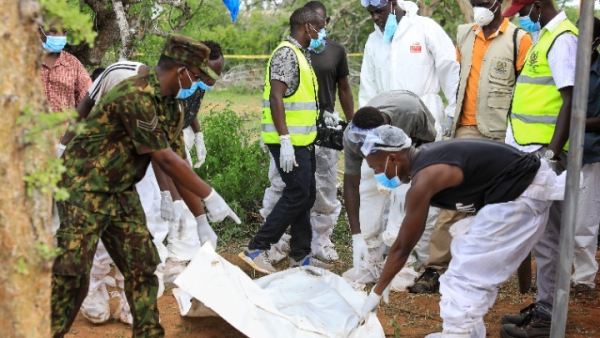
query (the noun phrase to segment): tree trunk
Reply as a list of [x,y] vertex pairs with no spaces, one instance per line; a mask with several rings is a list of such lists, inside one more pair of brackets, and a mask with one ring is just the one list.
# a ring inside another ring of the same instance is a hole
[[17,119],[24,114],[40,115],[44,114],[45,106],[40,74],[41,44],[37,25],[34,21],[39,11],[39,4],[33,0],[1,0],[0,5],[0,54],[2,58],[0,65],[0,104],[3,120],[0,126],[0,314],[1,337],[50,337],[50,318],[51,258],[49,252],[53,246],[50,221],[50,197],[36,192],[28,195],[24,177],[34,169],[44,167],[45,158],[51,155],[52,142],[39,142],[43,149],[26,142],[24,136],[28,134],[29,126],[17,123]]

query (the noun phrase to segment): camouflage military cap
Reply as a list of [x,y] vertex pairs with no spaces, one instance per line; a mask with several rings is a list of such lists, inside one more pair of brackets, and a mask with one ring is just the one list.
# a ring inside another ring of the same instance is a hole
[[161,54],[191,66],[195,66],[202,68],[205,66],[210,54],[210,49],[205,45],[199,42],[184,36],[172,34],[168,37],[163,50]]

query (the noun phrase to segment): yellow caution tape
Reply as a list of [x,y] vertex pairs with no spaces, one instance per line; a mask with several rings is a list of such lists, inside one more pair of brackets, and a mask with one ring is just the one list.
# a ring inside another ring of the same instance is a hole
[[[229,59],[269,59],[270,55],[224,55],[224,58]],[[349,53],[351,54],[347,54],[347,56],[352,57],[356,57],[363,56],[363,54],[361,53]]]

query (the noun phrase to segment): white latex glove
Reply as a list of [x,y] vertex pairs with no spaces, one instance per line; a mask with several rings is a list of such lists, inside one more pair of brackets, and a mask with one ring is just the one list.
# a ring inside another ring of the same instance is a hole
[[213,247],[213,248],[217,249],[216,248],[218,237],[208,222],[206,215],[202,215],[196,218],[198,235],[202,246],[206,241],[210,241]]
[[340,120],[340,118],[333,113],[332,112],[324,111],[323,114],[323,120],[325,124],[329,127],[333,127],[336,125],[337,125]]
[[280,166],[284,172],[288,173],[292,171],[295,164],[297,166],[295,159],[295,154],[290,135],[283,135],[279,136],[280,140],[281,147],[280,152]]
[[364,258],[366,259],[369,255],[367,246],[366,242],[361,234],[352,234],[353,246],[353,260],[354,268],[358,269],[360,261]]
[[213,189],[211,193],[204,200],[206,207],[208,211],[207,216],[211,222],[220,222],[229,216],[232,220],[238,224],[241,224],[241,220],[239,218],[232,210],[218,193]]
[[161,203],[160,208],[161,214],[161,218],[166,221],[171,221],[171,222],[175,220],[174,213],[175,215],[174,207],[174,203],[172,199],[171,194],[169,191],[161,191]]
[[173,222],[178,223],[181,218],[183,213],[184,205],[185,204],[183,200],[177,200],[173,202],[173,218],[174,218]]
[[445,122],[443,126],[443,132],[445,137],[450,137],[451,135],[451,129],[453,124],[453,120],[454,118],[450,116],[447,116]]
[[59,143],[57,151],[57,157],[60,158],[61,158],[66,148],[66,145],[64,145],[61,143]]
[[365,319],[367,315],[371,312],[375,312],[378,308],[380,304],[382,297],[386,304],[389,304],[389,295],[391,282],[384,290],[382,295],[379,295],[372,291],[371,292],[363,305],[361,309],[361,319]]
[[203,134],[202,132],[197,132],[199,133],[195,133],[195,144],[197,157],[197,161],[194,165],[194,168],[200,168],[203,163],[204,163],[206,159],[207,151],[204,143]]

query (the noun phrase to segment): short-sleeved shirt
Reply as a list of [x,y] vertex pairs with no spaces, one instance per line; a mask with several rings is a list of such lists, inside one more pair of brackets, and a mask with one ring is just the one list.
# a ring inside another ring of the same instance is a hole
[[[436,139],[435,120],[433,116],[425,105],[416,94],[403,90],[393,90],[378,94],[369,101],[366,106],[371,106],[377,108],[390,119],[390,125],[401,128],[410,138],[425,142],[432,142]],[[344,173],[350,175],[359,175],[361,170],[362,161],[364,157],[361,151],[362,144],[352,142],[348,139],[347,134],[350,128],[347,128],[344,135],[344,154],[345,162]]]
[[52,68],[42,64],[41,75],[46,99],[49,103],[53,111],[62,111],[65,109],[75,109],[85,95],[92,82],[87,72],[79,60],[75,56],[65,51],[61,51]]
[[181,103],[170,97],[162,98],[156,71],[151,70],[148,74],[131,77],[121,82],[106,94],[95,106],[86,120],[85,132],[69,143],[63,157],[67,170],[58,186],[67,188],[71,195],[68,202],[93,212],[115,215],[140,206],[130,202],[138,200],[133,186],[144,177],[152,152],[171,147],[176,152],[180,152],[183,144],[183,136],[181,132],[183,121],[183,109]]
[[[292,95],[297,91],[300,81],[300,71],[297,57],[293,49],[285,46],[276,50],[274,54],[272,55],[269,67],[270,80],[276,80],[285,83],[288,87],[283,97],[288,97]],[[311,64],[310,54],[294,39],[289,35],[286,40],[304,52],[308,62]]]
[[[590,73],[588,102],[587,113],[587,118],[600,117],[600,100],[598,99],[600,96],[600,55],[591,66]],[[586,132],[584,138],[584,143],[583,164],[587,164],[600,162],[600,132]]]
[[321,111],[333,112],[335,107],[337,87],[338,80],[347,77],[349,73],[346,51],[344,47],[338,43],[330,39],[326,39],[326,47],[322,53],[310,52],[312,65],[318,80],[319,86],[319,107]]

